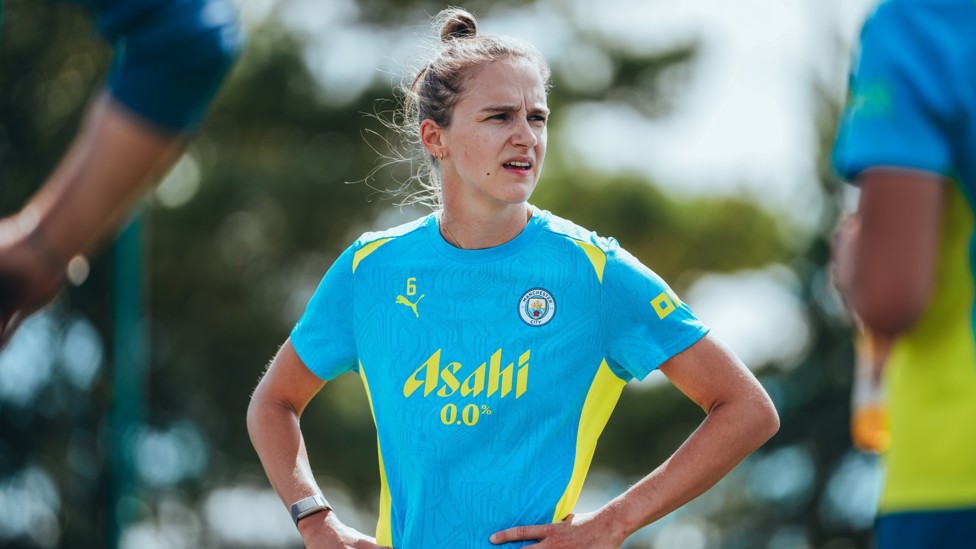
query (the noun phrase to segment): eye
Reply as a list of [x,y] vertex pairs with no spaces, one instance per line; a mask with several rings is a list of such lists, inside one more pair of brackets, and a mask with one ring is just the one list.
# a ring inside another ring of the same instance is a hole
[[545,124],[547,123],[547,116],[542,114],[529,115],[529,121],[531,122]]
[[494,120],[507,120],[508,118],[508,114],[506,113],[499,113],[493,115],[489,117],[489,119]]

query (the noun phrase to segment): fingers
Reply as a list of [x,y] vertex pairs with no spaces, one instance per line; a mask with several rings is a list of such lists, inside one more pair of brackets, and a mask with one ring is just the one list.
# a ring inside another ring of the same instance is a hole
[[54,299],[61,289],[61,280],[57,278],[38,276],[23,272],[5,272],[4,268],[0,268],[0,349],[6,346],[24,319]]
[[492,544],[500,544],[513,541],[528,540],[543,540],[551,531],[552,525],[535,525],[533,526],[520,526],[497,532],[489,537]]
[[0,349],[5,347],[19,326],[23,318],[23,315],[21,311],[16,311],[9,315],[3,314],[0,318]]
[[356,542],[350,546],[354,549],[393,549],[386,546],[382,546],[365,540],[361,540]]

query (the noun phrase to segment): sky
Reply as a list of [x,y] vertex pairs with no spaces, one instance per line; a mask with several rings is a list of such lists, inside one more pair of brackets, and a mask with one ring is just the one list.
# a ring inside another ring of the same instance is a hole
[[[734,2],[719,0],[688,0],[681,2],[641,2],[637,0],[612,0],[595,24],[609,34],[626,24],[625,18],[663,43],[678,41],[690,33],[703,41],[689,87],[676,112],[665,120],[644,121],[628,108],[583,107],[570,114],[574,122],[566,131],[578,151],[602,169],[624,169],[646,174],[675,194],[748,195],[778,213],[803,214],[795,205],[816,201],[815,169],[817,138],[814,122],[814,81],[821,81],[836,101],[844,96],[851,44],[871,2],[860,0],[746,0]],[[814,223],[817,219],[800,219],[801,223]],[[629,125],[632,129],[625,133],[618,129]]]

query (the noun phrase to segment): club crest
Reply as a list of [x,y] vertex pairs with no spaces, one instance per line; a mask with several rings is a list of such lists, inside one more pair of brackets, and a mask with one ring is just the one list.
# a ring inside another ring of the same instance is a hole
[[550,322],[555,314],[555,302],[553,297],[547,290],[540,288],[534,288],[524,293],[519,302],[518,308],[521,319],[527,324],[531,326],[541,326]]

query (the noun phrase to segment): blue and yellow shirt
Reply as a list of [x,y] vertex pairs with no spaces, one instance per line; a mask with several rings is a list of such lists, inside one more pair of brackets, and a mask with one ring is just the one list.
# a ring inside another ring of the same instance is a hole
[[384,232],[365,234],[343,253],[327,273],[291,336],[292,344],[308,368],[325,381],[350,370],[358,372],[367,390],[377,428],[382,488],[377,541],[399,548],[488,548],[491,533],[514,526],[549,523],[567,517],[577,500],[598,439],[626,381],[644,376],[700,339],[707,330],[661,279],[612,240],[604,238],[537,208],[523,232],[502,246],[481,250],[459,250],[440,236],[436,214]]
[[834,161],[840,175],[852,180],[866,168],[883,166],[907,168],[939,174],[948,179],[946,211],[943,219],[934,293],[926,312],[914,328],[897,341],[885,370],[892,442],[885,456],[886,476],[881,505],[882,512],[976,507],[976,439],[969,434],[976,411],[976,339],[974,327],[974,263],[973,198],[976,194],[976,58],[976,4],[971,0],[890,0],[881,4],[863,28],[859,55],[851,81],[850,96],[835,148]]

